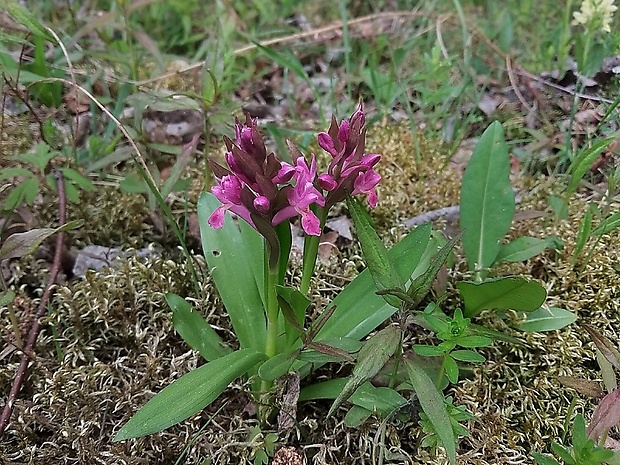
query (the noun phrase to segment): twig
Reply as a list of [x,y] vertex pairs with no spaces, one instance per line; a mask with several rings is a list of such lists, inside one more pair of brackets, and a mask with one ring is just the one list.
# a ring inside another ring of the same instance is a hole
[[[45,290],[39,304],[35,317],[34,322],[29,332],[27,341],[23,351],[19,366],[12,384],[10,392],[0,418],[0,438],[2,437],[8,425],[12,412],[14,403],[20,391],[27,373],[29,361],[41,328],[40,320],[45,313],[47,304],[50,298],[53,286],[55,282],[60,269],[61,263],[64,240],[64,231],[57,232],[55,253],[52,267]],[[66,222],[66,196],[62,174],[58,171],[54,172],[58,189],[59,201],[59,226],[63,226]]]
[[519,88],[518,84],[515,80],[511,63],[511,59],[507,54],[505,60],[508,77],[515,94],[523,106],[531,113],[536,109],[531,107],[530,106],[524,97]]
[[[460,206],[456,205],[457,206],[449,206],[429,211],[403,221],[402,224],[406,227],[410,229],[417,226],[443,218],[448,221],[455,221],[459,218],[460,212]],[[522,201],[522,196],[520,192],[515,192],[515,203],[518,204]]]
[[[513,72],[518,75],[555,89],[570,95],[578,97],[582,99],[606,103],[612,104],[614,101],[605,98],[581,93],[576,91],[552,82],[528,72],[521,67],[513,67]],[[509,54],[505,53],[478,29],[477,32],[483,42],[494,52],[505,60],[516,61]]]
[[587,100],[606,103],[612,104],[613,100],[608,99],[592,95],[585,94],[554,83],[528,72],[522,69],[516,69],[515,73],[528,78],[539,83],[544,85],[555,89],[570,95],[578,97],[582,99]]
[[449,206],[429,211],[403,221],[403,225],[408,228],[412,228],[425,223],[430,222],[437,220],[441,218],[445,218],[449,220],[458,218],[459,214],[460,208],[459,206]]

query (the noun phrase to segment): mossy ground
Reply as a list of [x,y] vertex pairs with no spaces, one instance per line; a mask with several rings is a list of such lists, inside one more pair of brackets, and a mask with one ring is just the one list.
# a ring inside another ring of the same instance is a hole
[[[0,455],[5,462],[38,464],[174,464],[187,446],[184,463],[246,464],[261,438],[249,442],[248,429],[253,425],[252,406],[243,385],[232,385],[216,402],[201,413],[161,433],[121,443],[111,442],[116,431],[155,393],[202,362],[175,333],[163,295],[170,291],[193,298],[193,303],[228,341],[234,338],[208,276],[202,283],[203,298],[195,295],[187,267],[172,249],[164,247],[162,257],[145,262],[135,259],[59,286],[46,316],[27,383],[17,401],[11,423],[0,448]],[[556,376],[567,375],[597,380],[598,376],[592,343],[579,324],[586,321],[617,342],[620,331],[620,278],[617,236],[603,236],[591,259],[574,267],[569,264],[578,225],[587,201],[576,197],[571,202],[569,220],[553,221],[551,215],[516,223],[512,235],[527,234],[540,237],[554,233],[566,242],[562,253],[548,253],[501,271],[527,274],[542,280],[549,292],[549,303],[575,311],[580,321],[565,329],[548,333],[523,335],[509,329],[491,314],[481,317],[488,324],[525,339],[524,347],[500,343],[482,351],[488,360],[450,391],[457,405],[464,405],[478,418],[467,426],[472,435],[460,441],[459,464],[531,464],[530,451],[547,451],[551,441],[565,435],[566,417],[571,401],[576,398],[577,409],[589,416],[595,405],[560,385]],[[401,222],[417,214],[458,203],[460,172],[449,165],[441,145],[420,136],[417,142],[407,127],[371,128],[367,147],[384,155],[380,170],[384,178],[380,190],[381,204],[373,214],[386,241],[395,242],[405,231]],[[296,446],[313,464],[374,464],[372,457],[383,445],[394,457],[392,463],[443,464],[445,459],[417,448],[422,436],[414,416],[410,422],[371,422],[358,429],[346,429],[342,423],[344,411],[334,419],[323,421],[329,403],[320,402],[299,406],[296,429],[280,436],[280,444]],[[80,205],[70,208],[72,217],[85,219],[87,227],[68,234],[77,243],[139,247],[157,240],[143,199],[106,187],[94,197],[84,196]],[[321,265],[314,287],[318,299],[326,299],[355,274],[361,259],[356,246],[332,256],[330,263]],[[522,199],[517,210],[547,211],[545,200],[558,185],[550,178],[518,180]],[[17,350],[0,360],[0,388],[7,393],[20,358]],[[39,291],[31,285],[20,288],[22,318],[37,305]],[[38,273],[35,261],[21,261],[15,284],[28,273]],[[465,264],[457,262],[452,272],[455,278],[462,277]],[[9,339],[10,327],[5,317],[1,334]]]

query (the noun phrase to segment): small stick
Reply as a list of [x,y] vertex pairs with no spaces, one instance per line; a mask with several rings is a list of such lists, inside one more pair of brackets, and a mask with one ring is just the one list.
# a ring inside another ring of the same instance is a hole
[[441,218],[446,218],[447,220],[454,219],[458,218],[460,210],[460,206],[449,206],[429,211],[403,221],[403,225],[408,228],[412,228],[425,223],[430,222],[437,220]]
[[[40,319],[45,313],[47,303],[51,295],[52,289],[60,269],[64,240],[64,231],[57,232],[55,253],[52,267],[45,290],[41,298],[33,324],[29,332],[27,341],[22,354],[21,361],[12,384],[11,389],[2,413],[0,417],[0,438],[2,437],[11,417],[14,403],[20,391],[27,373],[29,361],[39,333],[41,329]],[[66,196],[62,174],[58,171],[54,172],[58,188],[59,202],[59,225],[62,226],[66,223]]]

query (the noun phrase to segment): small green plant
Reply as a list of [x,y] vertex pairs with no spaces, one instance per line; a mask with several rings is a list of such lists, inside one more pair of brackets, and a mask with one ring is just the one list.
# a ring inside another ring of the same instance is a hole
[[[574,420],[573,426],[572,445],[568,447],[563,446],[557,443],[552,443],[551,448],[556,455],[560,457],[561,462],[551,457],[536,453],[533,455],[538,465],[602,465],[610,462],[615,456],[614,452],[597,444],[587,436],[585,421],[582,415],[578,414]],[[613,463],[617,463],[618,458],[616,458]]]
[[[1,205],[3,211],[12,211],[22,205],[32,205],[40,191],[42,183],[47,184],[49,188],[54,190],[56,186],[53,174],[47,171],[51,160],[56,157],[63,157],[62,153],[49,147],[46,143],[40,142],[30,152],[7,158],[14,161],[17,166],[11,166],[0,169],[0,181],[10,180],[14,183]],[[95,185],[87,178],[75,169],[66,166],[57,168],[63,175],[67,181],[65,185],[67,199],[72,202],[79,201],[79,190],[92,190],[96,189]]]
[[277,446],[278,436],[276,433],[270,433],[264,434],[259,426],[252,426],[249,431],[249,441],[252,447],[252,451],[250,459],[253,460],[253,465],[267,465],[275,452],[275,447]]
[[558,239],[553,237],[543,239],[528,237],[520,237],[507,244],[501,243],[511,227],[515,210],[515,195],[509,179],[510,164],[502,127],[498,122],[493,122],[481,137],[469,162],[462,180],[460,208],[460,221],[463,232],[463,246],[469,268],[473,275],[474,280],[458,282],[457,286],[463,299],[465,316],[474,317],[484,310],[498,310],[511,309],[526,315],[525,320],[517,324],[517,328],[527,331],[546,331],[558,329],[575,321],[576,316],[564,309],[545,306],[546,290],[538,283],[521,276],[489,277],[492,268],[503,262],[515,262],[527,260],[548,248],[558,249],[562,246]]
[[[115,440],[137,437],[159,431],[188,417],[208,405],[236,378],[245,375],[250,380],[261,423],[267,426],[273,413],[271,397],[274,380],[290,371],[297,371],[304,378],[312,368],[329,361],[355,362],[352,376],[330,389],[326,397],[335,399],[328,417],[361,389],[372,394],[358,399],[347,415],[353,424],[375,412],[387,416],[407,401],[394,390],[395,378],[389,388],[375,388],[369,382],[393,356],[402,365],[402,325],[388,325],[360,345],[360,340],[397,312],[399,321],[404,321],[430,290],[433,280],[458,238],[447,243],[414,280],[410,279],[429,244],[431,231],[429,224],[414,230],[388,253],[378,236],[363,206],[349,196],[365,194],[371,207],[378,202],[374,189],[380,178],[373,169],[380,155],[364,153],[365,116],[361,106],[350,118],[339,123],[333,117],[329,130],[318,135],[319,145],[334,157],[328,171],[318,176],[314,159],[309,162],[293,144],[288,143],[294,164],[288,165],[266,151],[254,121],[236,124],[236,142],[226,138],[228,167],[211,163],[219,184],[202,197],[198,207],[202,238],[207,262],[240,344],[240,350],[233,351],[206,322],[179,296],[168,294],[167,299],[173,311],[173,323],[183,338],[207,360],[206,364],[180,378],[149,401],[118,433]],[[369,269],[361,274],[306,328],[310,279],[314,271],[320,234],[330,207],[346,198]],[[456,459],[456,441],[441,393],[417,360],[405,360],[409,381],[430,421],[434,423],[451,463]],[[284,286],[284,280],[291,244],[290,218],[301,217],[301,225],[306,233],[300,289]],[[229,209],[243,219],[236,225],[224,215]],[[383,294],[375,296],[372,281]]]
[[[470,349],[492,345],[493,340],[489,337],[478,335],[471,327],[471,319],[463,317],[461,309],[456,310],[453,318],[447,317],[435,306],[428,306],[435,311],[421,313],[421,317],[431,328],[442,342],[436,346],[417,344],[412,347],[418,355],[430,357],[442,357],[440,376],[446,375],[449,381],[454,384],[458,383],[459,375],[458,362],[481,363],[485,361],[485,357],[475,351]],[[465,349],[456,349],[460,347]]]
[[[572,447],[565,447],[557,443],[551,445],[553,452],[560,457],[565,465],[577,465],[620,464],[620,454],[604,447],[605,441],[611,429],[620,423],[620,389],[618,389],[616,372],[620,367],[620,353],[616,345],[594,327],[586,324],[582,326],[593,340],[596,348],[596,356],[601,372],[605,392],[597,382],[568,377],[564,377],[560,379],[563,384],[589,396],[593,396],[599,400],[591,421],[586,429],[584,417],[579,414],[574,418]],[[533,455],[539,465],[560,465],[554,458],[537,453]]]
[[[461,422],[476,420],[474,416],[466,410],[464,406],[454,406],[452,397],[448,396],[444,400],[455,437],[469,437],[468,429],[462,425]],[[435,450],[439,447],[444,447],[433,424],[429,419],[427,413],[420,412],[420,423],[422,430],[426,435],[422,440],[420,445]]]

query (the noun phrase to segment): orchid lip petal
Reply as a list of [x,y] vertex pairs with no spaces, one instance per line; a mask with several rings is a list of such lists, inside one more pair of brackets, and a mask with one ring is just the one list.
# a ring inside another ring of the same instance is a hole
[[218,206],[210,216],[208,220],[208,224],[215,229],[222,229],[224,222],[224,218],[226,209],[224,205]]
[[329,174],[325,173],[318,176],[318,183],[321,188],[326,191],[333,191],[338,185],[337,181]]

